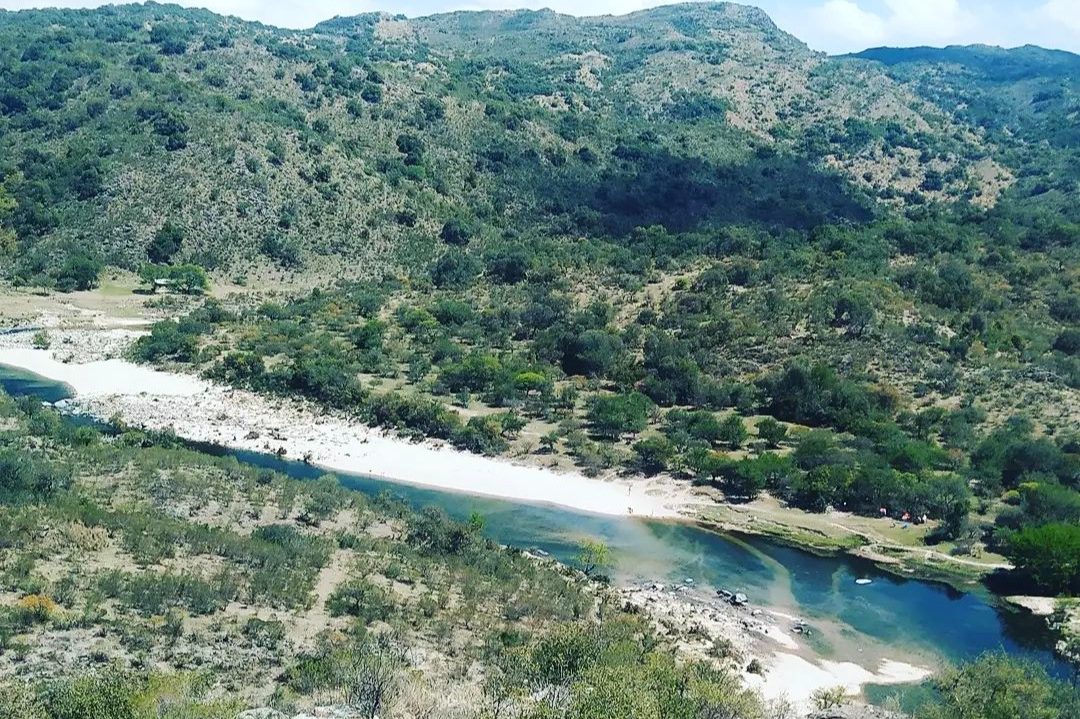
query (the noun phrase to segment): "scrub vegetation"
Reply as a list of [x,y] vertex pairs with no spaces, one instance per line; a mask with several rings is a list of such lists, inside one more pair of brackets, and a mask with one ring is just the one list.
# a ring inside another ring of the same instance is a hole
[[[95,9],[0,12],[0,273],[10,283],[65,292],[89,290],[119,267],[191,311],[158,323],[134,348],[134,360],[188,370],[259,392],[300,397],[409,437],[441,439],[463,450],[600,474],[665,475],[736,505],[766,495],[806,512],[837,510],[928,528],[918,540],[961,558],[993,553],[1013,561],[1009,590],[1067,597],[1080,591],[1080,129],[1080,58],[1039,49],[878,50],[840,59],[816,55],[757,10],[722,3],[663,7],[622,17],[572,18],[548,12],[457,13],[413,20],[372,13],[293,32],[153,3]],[[380,716],[418,716],[450,686],[470,686],[469,717],[770,717],[724,665],[682,665],[638,616],[614,605],[588,574],[546,565],[482,539],[482,517],[465,524],[343,491],[331,478],[305,485],[181,448],[173,439],[117,427],[110,434],[65,423],[50,411],[4,400],[0,439],[3,609],[0,664],[35,681],[0,689],[0,714],[24,718],[230,716],[241,705],[268,700],[286,708],[341,697]],[[993,657],[941,679],[941,700],[927,717],[1076,716],[1075,693],[1030,668]]]
[[[792,716],[786,703],[767,704],[741,685],[739,658],[720,654],[708,661],[683,659],[640,613],[619,606],[593,570],[607,560],[605,547],[585,542],[577,571],[484,540],[482,516],[458,524],[433,508],[416,513],[388,496],[369,498],[341,487],[333,477],[304,482],[185,448],[174,438],[115,425],[103,431],[75,424],[30,399],[15,401],[0,394],[0,521],[5,539],[0,570],[0,668],[0,713],[16,719],[231,719],[248,706],[270,706],[289,711],[330,703],[347,705],[360,716],[420,716],[568,718],[705,718],[718,716],[782,719]],[[977,700],[988,713],[1019,705],[1048,719],[1076,716],[1076,689],[1049,679],[1039,668],[991,655],[971,666],[941,677],[941,699],[923,709],[928,718],[968,717],[968,702]]]

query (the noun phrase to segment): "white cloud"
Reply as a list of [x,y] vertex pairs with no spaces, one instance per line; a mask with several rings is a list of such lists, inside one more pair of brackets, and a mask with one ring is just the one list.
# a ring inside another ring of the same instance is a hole
[[978,26],[979,20],[975,15],[962,8],[959,0],[885,0],[890,14],[884,21],[892,34],[902,38],[910,38],[910,42],[949,42],[964,35]]
[[1039,10],[1038,15],[1046,21],[1057,24],[1064,29],[1080,37],[1080,0],[1048,0]]
[[857,51],[875,45],[905,46],[985,43],[1009,47],[1029,43],[1075,51],[1080,50],[1080,0],[1040,0],[1041,4],[1027,0],[756,0],[772,7],[777,23],[816,49],[834,53]]
[[850,0],[828,0],[824,4],[811,10],[808,18],[814,27],[818,29],[820,35],[828,37],[831,41],[845,44],[857,38],[866,47],[879,44],[885,36],[885,22],[880,16],[862,9],[857,3]]

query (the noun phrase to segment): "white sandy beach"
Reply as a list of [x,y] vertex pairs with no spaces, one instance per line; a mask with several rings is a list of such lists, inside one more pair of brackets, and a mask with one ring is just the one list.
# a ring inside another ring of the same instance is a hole
[[883,660],[874,672],[854,663],[823,660],[811,660],[790,652],[777,652],[767,663],[767,672],[765,676],[747,675],[748,684],[757,688],[766,699],[787,698],[801,711],[809,711],[812,707],[812,696],[817,690],[843,687],[849,695],[858,695],[866,684],[890,685],[907,684],[923,681],[932,674],[931,670],[900,662]]
[[[196,377],[157,371],[115,358],[81,363],[65,363],[53,355],[71,351],[62,345],[60,351],[32,348],[29,333],[0,337],[0,363],[68,384],[76,396],[64,403],[67,408],[104,419],[118,415],[131,425],[154,429],[169,429],[185,439],[218,444],[229,448],[273,452],[283,449],[287,458],[302,459],[331,471],[368,475],[410,484],[531,503],[544,503],[596,514],[666,518],[679,517],[681,508],[693,502],[688,492],[651,480],[592,479],[578,473],[560,472],[462,452],[447,445],[433,442],[413,443],[323,411],[301,401],[271,398],[211,383]],[[96,335],[110,334],[121,344],[131,333],[124,330],[97,331]]]

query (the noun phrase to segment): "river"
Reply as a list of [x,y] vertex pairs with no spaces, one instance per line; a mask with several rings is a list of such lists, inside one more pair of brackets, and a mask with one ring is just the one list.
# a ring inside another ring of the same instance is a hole
[[[985,590],[975,584],[966,592],[941,584],[896,576],[876,568],[872,563],[844,556],[820,556],[755,537],[725,535],[687,524],[591,515],[553,507],[524,504],[429,489],[358,476],[338,474],[345,486],[371,495],[388,491],[415,507],[437,505],[461,520],[476,512],[485,517],[485,532],[495,541],[524,548],[538,548],[561,560],[572,561],[582,537],[599,537],[611,548],[614,565],[611,573],[616,581],[658,581],[667,583],[691,581],[697,586],[724,588],[745,593],[750,601],[807,620],[815,629],[812,648],[823,657],[873,667],[876,660],[884,657],[935,667],[975,657],[986,651],[998,649],[1036,661],[1058,676],[1071,676],[1073,670],[1052,653],[1053,639],[1043,620],[1001,605]],[[11,395],[32,395],[52,403],[68,395],[66,386],[28,373],[0,366],[0,385]],[[263,453],[205,448],[249,464],[274,469],[297,478],[310,478],[323,474],[321,469]],[[896,687],[878,690],[872,687],[866,692],[872,697],[894,692]],[[855,585],[858,578],[872,579],[869,585]]]

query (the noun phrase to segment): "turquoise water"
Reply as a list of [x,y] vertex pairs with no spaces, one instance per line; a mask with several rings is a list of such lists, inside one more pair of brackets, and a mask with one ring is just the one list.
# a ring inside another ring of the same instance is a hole
[[[846,557],[823,557],[757,538],[719,534],[692,525],[585,514],[559,508],[482,498],[351,475],[339,475],[344,485],[367,494],[392,493],[417,508],[436,504],[460,520],[475,512],[485,517],[485,531],[494,541],[523,548],[539,548],[559,559],[572,562],[582,537],[600,537],[611,547],[614,564],[611,574],[618,580],[676,582],[692,579],[696,586],[723,588],[746,593],[750,600],[805,619],[816,628],[813,649],[831,658],[873,666],[873,659],[886,657],[934,666],[976,657],[984,651],[1000,649],[1038,661],[1060,677],[1071,674],[1070,668],[1053,656],[1051,636],[1042,620],[1000,606],[976,584],[967,593],[939,584],[893,576],[864,561]],[[0,366],[0,384],[9,394],[31,394],[53,402],[65,396],[64,386]],[[301,478],[312,478],[325,473],[318,468],[266,454],[209,447],[209,451]],[[870,586],[855,585],[856,578],[872,578]]]
[[70,396],[70,390],[66,385],[47,379],[21,369],[0,365],[0,385],[6,393],[12,396],[19,396],[30,395],[38,397],[43,401],[52,403]]

